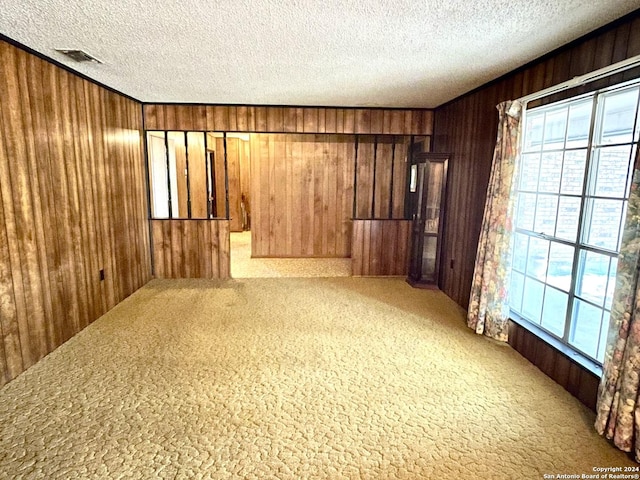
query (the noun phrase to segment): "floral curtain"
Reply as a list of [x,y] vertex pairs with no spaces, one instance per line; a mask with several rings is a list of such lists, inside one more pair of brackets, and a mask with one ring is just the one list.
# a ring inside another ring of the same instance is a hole
[[596,430],[601,434],[612,440],[617,447],[626,452],[634,451],[636,458],[640,460],[640,407],[638,403],[640,376],[640,292],[638,282],[640,263],[640,148],[637,153],[621,247],[618,261],[616,283],[610,319],[610,327],[603,368],[603,373],[598,392]]
[[515,200],[514,193],[517,162],[520,147],[522,103],[515,101],[508,101],[499,104],[497,108],[499,112],[499,125],[484,213],[471,291],[467,321],[468,326],[477,332],[502,341],[507,341],[509,311],[506,284],[508,282],[511,259],[512,231],[512,220]]

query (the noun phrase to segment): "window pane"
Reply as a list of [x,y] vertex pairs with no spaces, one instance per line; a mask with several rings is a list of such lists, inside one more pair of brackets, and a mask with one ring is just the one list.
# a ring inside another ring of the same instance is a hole
[[578,274],[576,281],[576,294],[581,297],[598,305],[602,306],[604,301],[609,273],[609,267],[610,257],[605,255],[589,251],[581,250],[579,258]]
[[584,236],[585,243],[591,245],[614,251],[617,251],[623,201],[616,200],[588,199],[588,205]]
[[555,149],[562,149],[564,145],[565,136],[567,121],[568,106],[563,107],[546,114],[544,130],[543,150]]
[[577,235],[580,211],[581,199],[573,197],[564,197],[560,196],[559,203],[555,236],[565,240],[575,242]]
[[542,138],[544,123],[544,113],[537,114],[535,113],[527,113],[526,119],[525,136],[523,152],[540,150],[542,142]]
[[600,134],[598,140],[598,144],[611,144],[616,143],[631,142],[638,99],[638,87],[630,89],[604,94],[599,97],[603,102],[601,125],[599,130]]
[[527,258],[528,244],[528,236],[520,233],[516,233],[514,239],[512,269],[514,269],[524,273],[525,271]]
[[602,310],[579,299],[575,299],[574,305],[570,338],[570,343],[574,346],[588,355],[595,358],[597,354],[597,349],[601,325]]
[[638,142],[640,135],[640,107],[638,110],[636,121],[636,128],[634,136],[634,141]]
[[543,280],[544,280],[546,276],[548,252],[549,248],[549,242],[550,241],[534,237],[530,237],[527,265],[527,275]]
[[561,340],[592,358],[602,360],[605,348],[608,321],[614,295],[617,266],[616,256],[621,240],[621,223],[624,219],[631,182],[630,174],[638,147],[635,143],[640,135],[640,81],[633,86],[592,93],[581,98],[540,107],[526,112],[514,224],[519,232],[514,239],[510,285],[511,305],[523,318],[538,324],[561,339],[568,328],[568,338]]
[[509,306],[519,313],[521,310],[521,304],[523,295],[524,285],[525,276],[512,270],[511,274],[509,294]]
[[620,229],[618,241],[616,248],[616,252],[619,252],[621,247],[622,237],[624,233],[624,224],[626,220],[627,216],[627,210],[628,202],[624,200],[623,205],[621,217]]
[[562,170],[563,158],[563,152],[550,152],[542,154],[541,161],[538,190],[539,192],[552,193],[558,193],[559,191]]
[[536,194],[523,193],[519,193],[517,199],[517,208],[516,227],[532,231],[534,222],[536,199]]
[[608,311],[604,311],[603,315],[601,327],[598,351],[596,359],[602,363],[604,360],[604,355],[606,351],[606,347],[609,330],[611,313]]
[[558,196],[552,195],[538,195],[537,201],[534,230],[538,233],[543,233],[549,235],[553,235],[556,221]]
[[593,99],[588,99],[570,106],[566,148],[571,148],[586,147],[588,143]]
[[555,242],[551,242],[550,246],[547,277],[546,282],[549,284],[568,292],[570,288],[572,272],[574,252],[574,247]]
[[605,301],[605,308],[609,310],[612,308],[612,302],[615,289],[617,270],[617,264],[618,258],[611,258],[610,268],[609,273],[609,279]]
[[424,235],[422,259],[422,277],[426,280],[437,280],[434,278],[436,266],[437,237]]
[[544,284],[528,277],[526,277],[525,281],[522,305],[522,315],[529,320],[534,322],[540,325],[540,318],[543,300]]
[[560,337],[564,336],[564,327],[565,323],[568,298],[567,294],[553,288],[546,287],[542,315],[541,325],[551,332]]
[[576,151],[569,151],[565,152],[562,172],[561,189],[561,193],[573,195],[582,195],[585,170],[585,166],[587,151],[585,150],[578,150]]
[[602,148],[594,150],[594,165],[597,165],[597,170],[592,174],[595,184],[592,189],[594,195],[599,196],[623,198],[626,194],[628,181],[630,177],[628,173],[631,155],[631,145],[619,146]]
[[629,167],[630,171],[628,176],[626,188],[624,198],[628,199],[630,195],[630,190],[634,174],[634,163],[637,156],[637,145],[633,145],[629,161]]
[[531,191],[535,192],[537,190],[540,165],[540,153],[535,153],[533,154],[523,154],[521,158],[520,179],[520,190]]

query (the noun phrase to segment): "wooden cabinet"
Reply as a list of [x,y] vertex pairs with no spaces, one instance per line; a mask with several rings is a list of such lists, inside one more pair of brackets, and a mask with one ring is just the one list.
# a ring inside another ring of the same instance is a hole
[[409,203],[411,211],[412,227],[409,273],[408,282],[415,286],[437,286],[439,282],[442,229],[449,154],[417,153],[412,155],[409,195]]

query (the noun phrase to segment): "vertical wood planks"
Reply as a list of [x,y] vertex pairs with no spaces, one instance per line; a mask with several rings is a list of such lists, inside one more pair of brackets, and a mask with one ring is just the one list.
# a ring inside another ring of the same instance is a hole
[[344,257],[350,255],[350,222],[353,197],[353,137],[329,135],[273,134],[257,134],[251,136],[250,148],[252,185],[252,247],[254,256],[331,257]]
[[408,272],[408,246],[411,223],[409,220],[381,220],[367,219],[367,220],[353,220],[352,267],[352,275],[357,276],[406,276]]
[[568,357],[525,328],[510,320],[509,325],[509,344],[524,357],[539,368],[544,373],[576,397],[591,410],[595,411],[599,378],[589,371],[576,363]]
[[272,107],[250,106],[158,104],[146,104],[143,108],[146,130],[197,130],[241,132],[284,133],[328,133],[333,134],[348,133],[371,134],[432,135],[434,111],[429,109],[338,108],[316,107]]
[[[141,136],[142,118],[140,106],[135,102],[103,89],[5,42],[0,42],[2,105],[0,109],[0,252],[0,384],[9,381],[86,326],[150,279],[150,262],[146,199]],[[157,109],[150,109],[151,122],[163,121]],[[100,281],[100,269],[105,271],[105,279]]]
[[228,181],[229,199],[230,225],[231,231],[236,232],[242,231],[241,196],[240,155],[243,142],[237,138],[227,138],[227,161]]
[[229,254],[229,220],[203,220],[151,220],[153,235],[153,247],[154,269],[156,278],[201,278],[224,279],[229,278]]

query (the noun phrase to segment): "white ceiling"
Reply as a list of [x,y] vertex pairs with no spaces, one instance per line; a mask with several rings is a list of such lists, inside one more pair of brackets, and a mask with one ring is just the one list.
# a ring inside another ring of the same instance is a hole
[[[640,0],[417,0],[163,0],[3,0],[0,12],[0,32],[111,87],[145,102],[178,102],[289,105],[427,107],[435,107],[544,54],[640,7]],[[52,49],[56,48],[80,48],[105,62],[101,65],[77,64]]]

